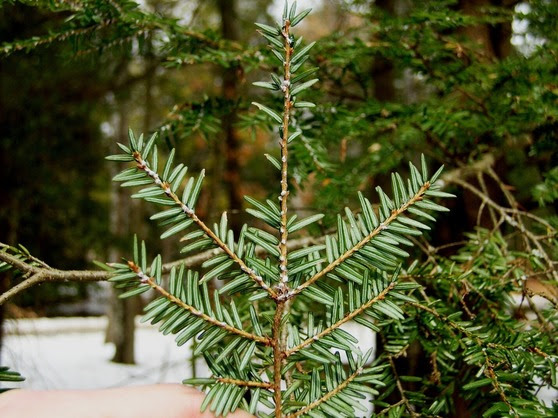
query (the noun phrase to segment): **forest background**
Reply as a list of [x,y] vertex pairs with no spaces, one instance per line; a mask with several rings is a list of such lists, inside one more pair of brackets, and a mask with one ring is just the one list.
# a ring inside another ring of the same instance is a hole
[[[196,210],[211,222],[226,210],[234,227],[245,222],[245,194],[266,198],[275,172],[260,156],[265,153],[277,154],[265,119],[249,104],[262,93],[250,84],[278,65],[255,31],[254,21],[272,22],[282,5],[260,0],[162,1],[53,1],[5,1],[0,9],[0,172],[4,180],[0,197],[0,241],[10,245],[23,244],[34,256],[59,269],[93,269],[93,260],[117,260],[129,250],[131,235],[157,236],[161,233],[148,220],[150,212],[110,181],[116,170],[103,157],[114,152],[114,141],[126,142],[128,127],[147,134],[158,131],[168,148],[177,147],[177,160],[187,161],[192,170],[207,168],[207,183]],[[354,204],[346,190],[370,191],[390,181],[389,173],[424,152],[431,163],[446,165],[448,190],[458,196],[430,235],[430,245],[418,240],[415,257],[455,257],[459,263],[472,235],[500,232],[548,277],[555,276],[558,181],[558,112],[557,5],[548,1],[464,0],[460,1],[356,0],[317,0],[306,3],[315,9],[300,30],[308,41],[319,40],[311,59],[320,80],[309,95],[318,106],[303,114],[303,123],[315,133],[294,146],[295,210],[304,215]],[[84,299],[93,284],[55,283],[29,289],[0,307],[3,316],[60,315],[60,304]],[[117,343],[116,361],[134,362],[130,320],[139,310],[138,301],[117,302],[112,298],[113,339],[123,336]],[[150,250],[168,260],[179,257],[177,247],[153,239]],[[544,219],[545,225],[509,223],[516,209]],[[517,229],[526,228],[544,247],[517,244]],[[10,288],[19,278],[8,272],[0,275],[0,289]],[[318,232],[326,232],[336,219],[325,217]]]

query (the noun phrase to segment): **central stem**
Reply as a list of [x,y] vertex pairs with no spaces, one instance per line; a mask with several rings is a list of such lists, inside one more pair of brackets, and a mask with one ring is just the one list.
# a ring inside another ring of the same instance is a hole
[[274,362],[273,369],[274,380],[273,384],[275,408],[275,414],[276,418],[281,418],[282,414],[281,379],[282,381],[281,371],[285,348],[282,342],[282,320],[286,301],[277,301],[276,311],[274,317],[272,337],[273,355]]
[[290,94],[291,87],[290,84],[291,75],[290,70],[292,50],[289,31],[290,27],[290,22],[286,20],[282,31],[285,47],[284,74],[284,80],[282,85],[282,89],[284,93],[284,105],[282,131],[282,136],[280,140],[281,152],[281,190],[279,198],[281,205],[281,211],[280,242],[279,246],[280,254],[280,288],[286,293],[288,284],[287,259],[287,241],[288,233],[287,229],[288,193],[288,146],[289,126],[290,112],[292,104]]
[[[292,50],[290,35],[290,21],[286,18],[282,31],[285,46],[284,79],[281,87],[284,94],[284,104],[282,130],[280,142],[281,152],[281,190],[279,198],[281,207],[280,214],[281,218],[280,229],[279,257],[280,279],[278,290],[279,295],[288,296],[287,245],[288,233],[287,229],[288,193],[288,150],[289,122],[292,103],[290,95],[291,85],[290,86],[291,73],[290,69],[291,63]],[[282,417],[281,372],[286,346],[286,337],[282,320],[285,313],[286,297],[275,299],[276,305],[276,311],[274,317],[272,339],[274,365],[273,363],[274,376],[273,389],[274,387],[275,416],[278,418]]]

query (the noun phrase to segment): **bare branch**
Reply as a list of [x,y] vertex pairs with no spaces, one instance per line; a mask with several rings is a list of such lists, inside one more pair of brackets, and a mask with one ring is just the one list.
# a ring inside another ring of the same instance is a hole
[[106,271],[65,270],[61,270],[49,268],[39,267],[25,262],[17,257],[5,252],[0,252],[0,260],[5,262],[20,271],[31,275],[31,276],[2,294],[0,296],[0,305],[4,304],[6,301],[25,290],[37,284],[45,282],[50,282],[71,281],[82,282],[101,281],[109,279],[112,274]]
[[[505,208],[495,202],[483,192],[467,182],[457,177],[451,177],[450,181],[470,191],[479,197],[484,202],[495,209],[509,225],[517,229],[535,245],[550,269],[550,273],[556,281],[558,278],[558,272],[554,269],[554,265],[552,260],[549,256],[536,236],[529,230],[525,226],[522,222],[518,222],[512,215],[520,215],[527,216],[525,212],[515,209]],[[541,223],[546,226],[546,221],[540,219]],[[529,217],[533,217],[536,215],[532,215]]]
[[[15,269],[23,273],[31,274],[31,276],[15,286],[0,295],[0,305],[25,290],[37,284],[48,282],[59,282],[68,281],[83,282],[104,281],[109,279],[114,274],[108,271],[94,270],[61,270],[49,267],[46,263],[32,256],[27,256],[33,261],[45,267],[38,266],[31,263],[27,263],[19,258],[4,251],[0,251],[0,260],[10,265]],[[167,274],[173,267],[177,267],[183,264],[187,267],[197,267],[223,250],[216,248],[182,259],[167,263],[162,266],[162,273]],[[324,237],[315,238],[311,237],[306,237],[299,239],[290,241],[288,245],[289,249],[298,249],[309,245],[324,242]],[[266,252],[262,249],[258,248],[255,253],[260,255]],[[0,247],[11,248],[7,244],[0,243]]]
[[393,373],[397,388],[399,392],[401,399],[407,410],[412,417],[419,416],[413,409],[408,399],[405,394],[405,391],[403,387],[396,368],[395,363],[393,360],[393,356],[389,355],[388,358],[389,363]]

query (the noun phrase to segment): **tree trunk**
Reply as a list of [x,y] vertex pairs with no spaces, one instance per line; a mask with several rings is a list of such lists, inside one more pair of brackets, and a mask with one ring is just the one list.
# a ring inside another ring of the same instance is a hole
[[[384,57],[379,56],[374,59],[371,71],[372,78],[374,85],[374,90],[373,94],[374,98],[381,102],[387,102],[395,100],[395,92],[394,81],[395,75],[393,63]],[[377,8],[379,8],[386,13],[391,15],[395,14],[396,6],[397,1],[391,0],[378,0],[374,3]]]
[[[222,124],[225,137],[225,159],[224,182],[228,199],[228,208],[234,211],[238,211],[242,208],[243,196],[241,187],[239,158],[240,144],[239,138],[234,126],[237,120],[237,115],[235,107],[238,100],[238,90],[239,78],[241,74],[241,69],[238,65],[232,64],[229,68],[225,68],[222,73],[223,83],[223,95],[231,105],[231,111],[222,117]],[[239,39],[239,32],[237,24],[236,7],[236,0],[218,0],[218,5],[221,18],[221,25],[223,37],[228,40],[234,41]],[[238,232],[241,226],[240,217],[236,215],[229,218],[229,222],[233,231]]]
[[[511,39],[512,31],[511,22],[490,25],[486,24],[473,26],[464,26],[463,33],[469,38],[475,40],[484,51],[488,58],[493,58],[502,59],[510,55],[512,51]],[[459,5],[461,11],[468,15],[474,16],[478,16],[483,13],[483,8],[493,6],[500,7],[502,6],[513,7],[507,4],[505,0],[460,0]]]
[[[123,292],[111,286],[111,295],[108,316],[107,341],[115,344],[115,353],[112,361],[119,363],[130,364],[135,364],[134,351],[134,343],[135,325],[134,320],[137,309],[137,298],[121,299],[117,296]],[[129,222],[131,209],[129,197],[124,194],[119,184],[113,182],[111,188],[110,231],[117,243],[121,241],[123,237],[127,236],[130,229]],[[118,142],[126,143],[128,126],[127,108],[124,100],[118,100],[119,113],[118,130]],[[109,261],[118,262],[121,258],[121,251],[118,245],[113,245],[109,251]],[[117,175],[118,171],[117,165],[110,164],[111,176]]]

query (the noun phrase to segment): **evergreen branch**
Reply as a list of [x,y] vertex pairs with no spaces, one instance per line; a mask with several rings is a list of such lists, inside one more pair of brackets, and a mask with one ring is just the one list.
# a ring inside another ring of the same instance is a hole
[[178,196],[172,191],[170,185],[166,182],[162,182],[158,174],[149,168],[138,151],[133,151],[133,158],[138,164],[137,168],[143,171],[165,192],[165,195],[172,199],[182,210],[185,214],[193,220],[196,225],[224,251],[233,261],[239,265],[241,270],[248,275],[264,290],[274,299],[278,297],[277,293],[264,282],[262,277],[257,274],[254,270],[248,267],[242,259],[237,256],[235,252],[214,233],[195,213],[186,203],[182,202]]
[[123,14],[124,12],[122,8],[117,2],[118,1],[112,0],[107,0],[108,4],[110,4],[119,14]]
[[[484,373],[491,381],[492,386],[509,409],[510,413],[518,416],[514,408],[508,399],[504,390],[500,384],[497,377],[492,363],[486,348],[489,348],[512,351],[517,350],[517,347],[512,346],[508,347],[500,344],[485,342],[479,337],[435,310],[415,302],[409,302],[410,305],[430,313],[438,319],[447,323],[450,327],[455,329],[466,336],[480,348],[485,360],[484,369],[485,367]],[[546,353],[535,346],[536,347],[527,347],[527,350],[544,358],[549,357]]]
[[515,417],[519,417],[515,409],[511,404],[506,395],[500,384],[494,371],[494,367],[490,361],[488,354],[483,350],[483,354],[485,358],[485,364],[486,366],[484,374],[491,379],[492,385],[502,400],[507,406],[509,408],[510,416],[512,413]]
[[289,297],[292,297],[307,288],[322,277],[331,272],[338,266],[362,248],[385,229],[411,206],[422,199],[427,190],[430,188],[430,182],[426,181],[421,187],[417,193],[409,200],[399,208],[393,210],[390,216],[381,223],[366,236],[353,247],[332,262],[301,285],[289,292]]
[[53,2],[56,8],[63,8],[64,4],[65,5],[69,8],[67,9],[62,9],[65,10],[78,11],[82,11],[83,9],[83,5],[82,3],[81,5],[79,1],[67,0],[56,0]]
[[272,384],[268,382],[248,381],[241,380],[237,379],[217,377],[216,379],[219,383],[236,385],[237,386],[251,387],[258,388],[264,388],[268,389],[272,387]]
[[282,137],[280,141],[281,155],[281,190],[279,198],[281,204],[280,217],[280,229],[279,258],[280,280],[279,289],[282,293],[282,298],[276,300],[276,311],[274,317],[272,332],[273,344],[273,386],[276,417],[282,417],[282,407],[281,384],[282,376],[281,372],[286,341],[286,335],[282,328],[282,321],[287,301],[285,297],[288,293],[287,250],[288,227],[287,229],[288,193],[288,135],[290,112],[292,104],[290,93],[290,83],[291,73],[290,69],[292,49],[290,35],[290,19],[284,19],[284,23],[281,33],[285,50],[284,67],[284,80],[281,88],[284,94],[284,105],[282,123]]
[[[177,267],[184,263],[188,266],[197,266],[208,260],[214,256],[223,252],[222,248],[215,248],[203,252],[183,259],[170,262],[163,265],[162,270],[163,273],[168,273],[173,266]],[[325,242],[325,237],[305,237],[298,239],[289,241],[287,245],[289,250],[294,250],[314,244],[320,244]],[[255,251],[256,255],[260,256],[266,254],[266,250],[261,247],[256,247]]]
[[50,44],[54,42],[61,42],[73,36],[82,36],[96,31],[112,25],[115,21],[115,19],[108,19],[91,26],[79,28],[74,28],[64,31],[43,36],[10,43],[5,43],[0,46],[0,50],[4,55],[8,55],[14,52],[23,50],[31,47],[35,48],[41,46]]
[[[149,33],[150,29],[140,27],[135,29],[133,33],[127,36],[120,37],[109,42],[86,49],[82,49],[76,52],[75,57],[83,57],[95,53],[101,53],[117,46],[132,42],[133,40],[142,35],[145,35]],[[132,77],[129,79],[137,79]]]
[[[513,351],[518,349],[518,346],[508,346],[500,344],[488,342],[485,342],[472,332],[434,309],[416,302],[409,302],[407,304],[423,311],[430,313],[440,321],[446,323],[451,328],[466,336],[476,343],[477,345],[483,349],[489,348],[496,349]],[[535,346],[528,346],[526,349],[543,357],[547,357],[548,355],[537,347]],[[459,338],[456,334],[452,332],[453,337]]]
[[315,408],[334,397],[340,392],[344,389],[356,378],[363,372],[363,367],[359,368],[346,379],[335,388],[317,400],[311,403],[305,407],[299,410],[294,413],[289,415],[289,418],[292,418],[303,415],[307,413],[311,410]]
[[[24,258],[15,258],[14,260],[18,260],[22,263],[24,259],[26,259],[36,264],[30,264],[36,267],[40,268],[53,269],[47,263],[35,257],[31,254],[23,246],[19,246],[23,249],[13,247],[4,243],[0,242],[0,249],[1,247],[0,253],[3,252],[11,251],[15,253],[21,254]],[[1,262],[0,265],[1,267]]]
[[13,248],[6,244],[0,243],[0,246],[4,247],[4,251],[0,251],[0,260],[10,265],[23,273],[36,273],[40,272],[41,268],[25,261],[23,259],[10,254],[5,251],[6,250]]
[[[150,31],[161,31],[170,37],[182,36],[194,39],[215,50],[227,48],[236,51],[244,49],[240,44],[233,42],[215,41],[201,33],[178,26],[171,20],[165,20],[155,15],[143,12],[139,16],[136,9],[133,16],[129,16],[115,1],[107,0],[110,5],[118,12],[118,16],[103,19],[89,26],[65,29],[46,35],[3,43],[0,47],[0,53],[7,55],[28,48],[35,48],[66,40],[71,37],[88,35],[119,23],[134,33],[109,43],[101,48],[111,47],[116,43],[120,43],[129,38],[133,38]],[[63,1],[69,5],[74,17],[80,17],[91,10],[76,5],[78,3]],[[77,55],[83,55],[94,49],[87,51],[80,51]]]
[[[0,382],[20,382],[25,380],[25,378],[19,373],[15,371],[9,369],[8,367],[0,366]],[[0,388],[0,393],[1,393],[9,389],[6,389],[2,388],[1,390]]]
[[321,332],[305,340],[296,346],[285,352],[285,357],[288,357],[330,333],[366,310],[379,301],[383,300],[387,295],[395,286],[397,282],[393,282],[376,296],[358,308],[348,314],[344,317]]
[[212,317],[202,312],[173,295],[155,282],[154,278],[147,275],[132,261],[128,261],[129,268],[135,273],[142,283],[147,284],[158,292],[168,300],[172,302],[196,316],[215,326],[219,327],[229,332],[266,345],[270,345],[271,343],[269,338],[256,335],[227,324]]

